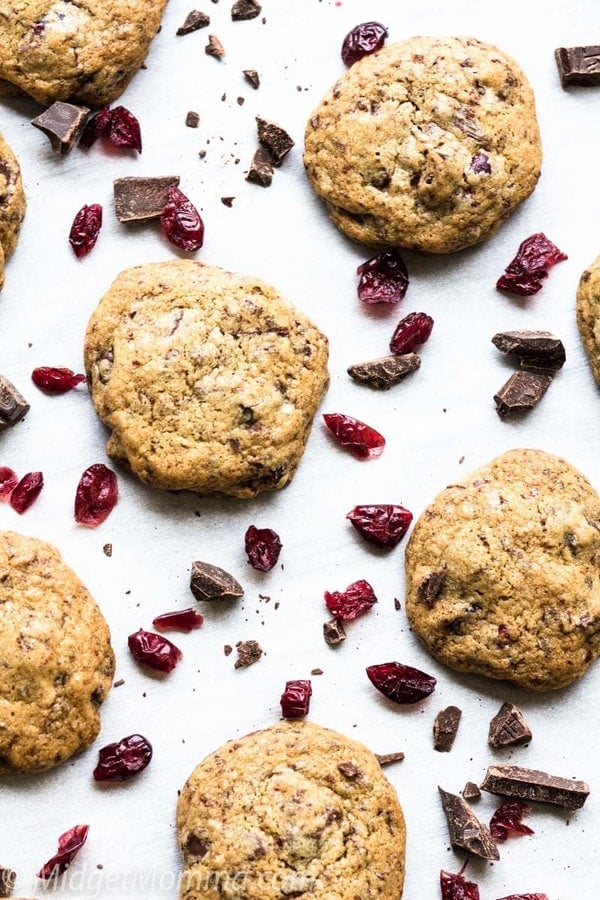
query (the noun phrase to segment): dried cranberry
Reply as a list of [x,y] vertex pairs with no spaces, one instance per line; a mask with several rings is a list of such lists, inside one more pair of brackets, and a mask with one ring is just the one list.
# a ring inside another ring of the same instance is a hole
[[403,299],[408,288],[409,280],[407,269],[400,255],[393,251],[386,251],[366,261],[357,268],[357,274],[361,276],[357,289],[359,299],[366,304],[375,304],[380,303],[395,304]]
[[259,529],[252,525],[248,527],[245,536],[245,549],[248,556],[248,561],[254,569],[265,572],[269,571],[274,567],[278,560],[282,548],[282,544],[279,537],[276,532],[271,529]]
[[115,473],[103,464],[94,464],[86,469],[80,479],[76,492],[74,512],[76,522],[87,527],[95,527],[104,522],[117,503],[118,497],[117,479]]
[[10,505],[17,513],[22,514],[32,505],[39,495],[43,487],[44,482],[42,472],[32,472],[25,475],[13,489],[10,498]]
[[327,607],[333,616],[344,621],[351,621],[368,611],[377,601],[372,586],[365,580],[359,580],[349,585],[344,592],[325,592],[324,597]]
[[142,151],[142,145],[140,125],[138,120],[129,110],[122,106],[119,106],[112,109],[106,132],[106,139],[114,146],[134,149],[140,154]]
[[474,173],[479,174],[485,173],[486,174],[491,174],[492,170],[491,166],[489,162],[489,158],[487,154],[481,151],[480,151],[472,157],[470,168]]
[[385,444],[385,439],[379,432],[362,422],[350,416],[343,414],[322,414],[328,429],[332,432],[340,446],[346,449],[359,459],[366,459],[378,457],[382,454]]
[[167,639],[160,635],[140,629],[128,637],[128,645],[132,654],[137,661],[149,667],[165,673],[171,672],[179,662],[183,655],[180,649]]
[[101,109],[91,118],[87,122],[78,145],[89,149],[95,142],[98,138],[106,135],[111,121],[112,112],[108,106]]
[[426,342],[430,336],[435,321],[427,314],[420,312],[413,312],[400,320],[393,334],[389,345],[391,352],[397,355],[402,355],[411,352],[418,346]]
[[140,734],[132,734],[117,742],[107,745],[99,750],[98,763],[93,772],[93,776],[96,781],[109,781],[120,782],[128,779],[145,769],[151,761],[153,751],[150,742]]
[[365,540],[382,548],[389,549],[395,547],[406,533],[413,519],[412,513],[400,505],[384,504],[376,504],[374,505],[360,505],[353,508],[346,517]]
[[547,894],[535,893],[529,893],[527,894],[511,895],[500,899],[502,900],[548,900]]
[[17,474],[11,468],[2,466],[0,468],[0,500],[6,500],[13,490],[17,485],[19,481]]
[[65,393],[82,383],[85,383],[86,379],[85,374],[75,374],[71,369],[60,367],[37,367],[32,372],[32,380],[37,387],[46,392],[52,394],[60,394]]
[[69,235],[69,241],[77,257],[81,258],[89,253],[95,245],[102,225],[102,206],[98,204],[93,204],[89,205],[84,205],[75,216]]
[[188,251],[194,251],[202,247],[204,235],[204,224],[196,208],[186,196],[176,187],[172,185],[168,190],[168,200],[161,215],[161,226],[169,241],[181,249]]
[[162,630],[171,629],[181,631],[188,633],[194,629],[200,628],[204,621],[203,616],[198,613],[192,608],[161,614],[154,618],[152,622],[153,626]]
[[506,802],[497,808],[491,819],[490,826],[490,830],[492,835],[496,841],[503,842],[507,839],[510,833],[531,835],[535,832],[522,822],[522,817],[527,813],[531,812],[531,808],[518,800],[512,800]]
[[548,276],[548,268],[569,257],[561,251],[542,233],[535,233],[523,241],[520,245],[516,255],[497,282],[496,288],[521,296],[530,296],[536,294],[542,287],[542,280]]
[[371,21],[360,24],[353,28],[345,37],[342,46],[341,55],[344,63],[349,66],[363,57],[374,52],[383,46],[388,35],[387,29],[380,23]]
[[466,881],[462,873],[454,874],[443,871],[440,872],[440,883],[442,900],[479,900],[479,889],[476,883]]
[[395,662],[369,666],[366,670],[369,678],[375,687],[389,699],[400,704],[408,704],[415,703],[429,695],[434,691],[436,684],[435,678],[415,668]]
[[45,863],[41,870],[37,873],[37,877],[43,880],[48,880],[61,874],[67,869],[76,855],[86,842],[89,829],[89,825],[76,825],[60,836],[58,840],[58,852],[49,861]]
[[286,682],[285,689],[280,699],[283,718],[303,718],[308,714],[312,692],[311,680],[294,680]]

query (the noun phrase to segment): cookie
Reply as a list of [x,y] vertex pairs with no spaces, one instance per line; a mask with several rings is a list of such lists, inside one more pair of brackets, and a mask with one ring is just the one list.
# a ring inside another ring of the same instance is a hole
[[527,198],[535,188],[540,172],[542,152],[532,89],[518,64],[495,46],[467,37],[414,37],[382,49],[356,62],[334,85],[311,116],[306,129],[304,163],[313,189],[326,203],[332,221],[350,239],[375,247],[400,247],[440,253],[458,250],[489,238],[517,205]]
[[114,658],[107,625],[92,597],[54,547],[40,540],[5,531],[0,533],[0,665],[2,672],[0,683],[0,775],[38,772],[54,767],[90,745],[100,730],[99,708],[108,693],[114,671]]
[[582,341],[596,382],[600,387],[600,256],[582,273],[577,292],[577,321]]
[[519,449],[509,451],[440,493],[421,516],[414,529],[406,551],[407,597],[406,610],[412,629],[435,657],[455,670],[501,679],[538,692],[558,689],[581,677],[600,652],[600,499],[588,480],[567,461],[539,450]]
[[72,100],[93,108],[109,104],[119,97],[146,57],[150,43],[159,28],[166,0],[90,0],[83,3],[73,3],[68,0],[5,0],[0,17],[0,89],[22,91],[46,106],[57,100]]
[[394,790],[382,773],[376,758],[365,746],[335,732],[304,721],[285,721],[228,743],[199,763],[180,794],[177,820],[178,840],[185,868],[181,881],[180,900],[216,900],[223,897],[243,896],[247,900],[263,900],[293,896],[313,896],[322,900],[376,900],[400,900],[404,881],[405,829],[403,814]]
[[0,290],[4,283],[4,263],[16,246],[21,223],[24,216],[26,205],[25,195],[23,189],[19,164],[14,154],[0,133]]
[[99,417],[113,431],[107,445],[108,456],[127,464],[142,481],[159,489],[190,490],[201,494],[222,493],[245,499],[288,483],[300,461],[316,410],[327,386],[327,340],[314,325],[264,282],[189,260],[175,260],[128,269],[120,274],[101,300],[88,325],[85,346],[85,363],[93,401]]

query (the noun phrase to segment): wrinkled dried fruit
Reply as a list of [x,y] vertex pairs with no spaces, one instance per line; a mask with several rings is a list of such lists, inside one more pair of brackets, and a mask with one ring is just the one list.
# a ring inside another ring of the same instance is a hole
[[276,532],[271,529],[259,529],[252,525],[248,527],[245,536],[245,549],[248,557],[248,561],[254,569],[265,572],[269,571],[274,567],[278,560],[282,548],[282,544],[279,537]]
[[204,621],[203,616],[193,610],[193,607],[184,609],[158,615],[152,621],[153,626],[162,630],[171,629],[188,633],[193,630],[201,627]]
[[311,680],[294,680],[292,681],[287,681],[285,688],[280,700],[283,718],[303,718],[308,714],[312,692]]
[[382,454],[385,444],[385,439],[379,432],[362,422],[350,416],[343,414],[322,414],[328,429],[332,432],[340,446],[346,449],[359,459],[366,459],[378,457]]
[[32,505],[39,495],[43,487],[44,482],[42,472],[32,472],[25,475],[13,489],[10,498],[10,505],[17,513],[22,514]]
[[135,659],[142,664],[159,671],[169,674],[176,666],[183,655],[180,649],[163,636],[141,629],[128,637],[128,646]]
[[390,343],[390,351],[395,354],[400,355],[411,352],[418,346],[426,342],[430,336],[435,321],[427,314],[420,312],[413,312],[400,320],[392,336]]
[[409,282],[408,272],[403,260],[397,252],[391,251],[386,251],[366,261],[357,268],[357,274],[361,276],[357,289],[359,300],[368,304],[374,304],[381,303],[394,304],[402,300],[406,293]]
[[0,466],[0,500],[6,500],[13,490],[17,485],[19,481],[17,474],[10,467]]
[[344,63],[349,66],[363,57],[374,52],[383,46],[388,35],[387,29],[381,23],[370,21],[355,26],[345,37],[342,46],[341,55]]
[[133,149],[140,153],[142,152],[141,132],[139,123],[137,119],[129,110],[122,106],[118,106],[111,110],[111,114],[106,133],[107,140],[115,147],[121,147]]
[[169,241],[179,248],[189,252],[194,251],[202,247],[204,235],[204,224],[196,208],[187,197],[175,185],[168,188],[168,199],[161,216],[161,226]]
[[117,503],[118,495],[117,479],[115,473],[103,464],[94,464],[86,469],[80,479],[76,492],[74,512],[76,522],[87,527],[95,527],[104,522]]
[[77,257],[81,258],[89,253],[95,245],[102,225],[102,207],[99,203],[98,204],[84,205],[75,216],[69,235],[69,241]]
[[395,547],[406,533],[411,523],[413,516],[411,512],[400,505],[384,504],[375,504],[373,505],[360,505],[353,508],[346,516],[358,532],[368,541],[382,548],[389,549]]
[[112,112],[109,107],[104,107],[97,112],[93,117],[88,120],[79,143],[79,145],[87,149],[91,147],[99,137],[106,135],[111,120]]
[[37,874],[37,877],[43,880],[48,880],[61,874],[67,869],[76,855],[86,842],[89,829],[89,825],[76,825],[60,836],[58,840],[58,851],[42,868]]
[[436,679],[415,668],[395,662],[369,666],[366,670],[368,676],[374,686],[389,699],[400,704],[410,704],[418,702],[433,692],[436,685]]
[[377,601],[372,587],[366,580],[359,580],[349,585],[344,592],[325,592],[324,597],[327,608],[335,617],[344,621],[351,621],[368,611]]
[[58,367],[37,367],[32,372],[32,380],[37,387],[50,394],[60,394],[65,393],[82,383],[85,383],[86,379],[85,374],[76,374],[68,368]]
[[521,296],[530,296],[536,294],[542,287],[542,280],[548,276],[548,268],[569,257],[561,251],[542,233],[535,233],[523,241],[520,245],[516,255],[497,282],[496,288]]
[[461,873],[455,874],[450,873],[440,870],[440,883],[442,900],[479,900],[479,890],[477,884],[471,882],[467,882]]
[[503,842],[507,839],[510,833],[531,835],[535,832],[522,822],[522,817],[527,813],[531,812],[531,808],[518,800],[512,800],[504,803],[498,808],[493,815],[490,824],[490,830],[492,835],[496,841]]
[[130,778],[145,769],[151,761],[153,751],[150,742],[140,734],[134,734],[126,737],[117,742],[107,745],[99,750],[98,763],[93,772],[93,776],[96,781],[108,781],[121,782]]
[[503,900],[548,900],[547,894],[535,893],[533,894],[529,893],[528,894],[512,895],[500,899]]

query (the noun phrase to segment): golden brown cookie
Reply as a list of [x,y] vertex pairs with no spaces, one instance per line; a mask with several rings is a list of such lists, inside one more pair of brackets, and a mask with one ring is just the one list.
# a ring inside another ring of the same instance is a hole
[[244,498],[287,485],[300,461],[316,410],[327,387],[327,340],[314,325],[264,282],[193,261],[174,260],[132,268],[121,273],[101,300],[88,325],[85,346],[85,362],[95,410],[112,432],[106,449],[110,457],[125,462],[142,481],[160,489],[186,489],[204,494],[216,492]]
[[600,386],[600,256],[582,273],[577,292],[577,322],[582,340],[596,383]]
[[91,744],[100,730],[99,708],[109,691],[114,670],[114,657],[107,625],[93,598],[54,547],[37,539],[0,531],[0,690],[0,775],[37,772],[54,767]]
[[247,900],[304,896],[327,900],[400,900],[404,881],[405,827],[401,807],[375,756],[365,746],[335,732],[304,721],[285,721],[226,744],[198,765],[186,783],[179,800],[177,823],[179,844],[185,868],[181,881],[180,900],[216,900],[223,897],[243,896]]
[[455,670],[504,679],[525,688],[541,691],[558,689],[581,677],[600,652],[600,499],[586,478],[565,460],[538,450],[520,449],[509,451],[441,492],[422,514],[413,531],[406,551],[407,615],[415,633],[435,657]]
[[0,290],[4,283],[4,263],[16,246],[21,223],[24,216],[26,205],[25,195],[23,189],[19,164],[14,154],[2,136],[0,134]]
[[304,160],[308,177],[316,193],[326,201],[331,220],[351,239],[376,247],[403,247],[439,253],[458,250],[489,238],[517,205],[529,196],[537,184],[541,163],[541,145],[532,90],[518,63],[492,45],[467,37],[415,37],[386,47],[356,62],[334,85],[311,116],[306,129]]

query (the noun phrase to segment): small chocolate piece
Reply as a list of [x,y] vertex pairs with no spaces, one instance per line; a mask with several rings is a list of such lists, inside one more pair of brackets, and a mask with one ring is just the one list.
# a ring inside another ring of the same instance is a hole
[[209,35],[209,41],[205,48],[205,53],[219,60],[225,56],[225,51],[223,45],[215,35]]
[[233,651],[233,647],[229,644],[225,644],[224,647],[224,654],[225,656],[229,656],[232,652]]
[[505,418],[514,413],[534,408],[545,394],[552,380],[552,376],[523,371],[516,371],[494,396],[498,414],[501,418]]
[[223,569],[205,562],[197,561],[192,563],[191,571],[190,588],[197,601],[232,600],[241,598],[244,594],[244,590],[236,579]]
[[113,683],[113,687],[116,688],[117,688],[125,684],[125,680],[122,678],[117,680]]
[[403,761],[406,755],[402,752],[391,752],[393,753],[381,754],[375,754],[376,757],[381,767],[398,761]]
[[113,547],[112,543],[106,543],[103,547],[103,553],[108,557],[112,557]]
[[65,155],[78,143],[90,113],[89,108],[60,101],[56,101],[41,114],[35,118],[31,120],[31,124],[47,135],[54,151]]
[[231,9],[231,17],[233,21],[249,20],[255,18],[260,14],[262,7],[254,0],[236,0]]
[[29,404],[13,384],[5,377],[0,374],[0,431],[9,426],[13,426],[23,418],[30,408]]
[[247,641],[241,641],[237,642],[236,646],[238,657],[234,665],[235,669],[247,667],[255,663],[262,657],[263,653],[262,649],[256,640],[249,640]]
[[505,765],[496,765],[488,768],[484,781],[480,788],[494,794],[561,806],[568,812],[582,807],[591,791],[585,782],[550,775],[541,771]]
[[563,87],[574,85],[587,86],[600,85],[600,46],[578,46],[580,47],[562,48],[555,49],[555,58],[561,82]]
[[222,204],[229,208],[232,208],[233,202],[235,199],[234,195],[229,197],[221,197],[221,200]]
[[259,142],[265,146],[269,151],[272,158],[272,162],[275,167],[280,167],[285,158],[292,148],[295,143],[286,131],[281,127],[275,123],[256,116],[258,136]]
[[390,355],[350,366],[347,370],[348,374],[356,381],[377,389],[387,389],[399,383],[409,374],[419,368],[421,364],[421,359],[417,354],[409,353],[402,355]]
[[474,782],[468,781],[462,791],[462,795],[465,800],[471,800],[471,801],[480,799],[481,795],[481,791],[477,785]]
[[188,111],[185,121],[186,126],[192,128],[197,128],[200,123],[200,115],[195,111]]
[[346,633],[342,621],[335,618],[324,623],[323,628],[324,639],[327,644],[331,646],[336,646],[343,642],[346,638]]
[[9,868],[0,866],[0,898],[8,898],[12,893],[16,879],[16,873]]
[[255,70],[250,69],[248,70],[243,70],[243,73],[247,81],[254,89],[258,89],[260,85],[260,80],[258,72]]
[[462,712],[457,706],[449,706],[438,713],[435,719],[433,727],[434,745],[434,749],[439,752],[450,752],[453,746],[459,726]]
[[187,16],[182,26],[177,29],[176,35],[185,35],[207,26],[210,24],[210,17],[206,14],[198,10],[192,10]]
[[250,168],[246,177],[246,181],[265,187],[271,186],[273,175],[273,167],[267,152],[260,147],[256,152],[251,163]]
[[446,569],[433,572],[427,576],[419,586],[418,591],[419,600],[425,604],[430,609],[432,609],[439,595],[443,589],[447,576]]
[[555,372],[562,368],[566,359],[565,349],[561,340],[550,332],[529,330],[524,329],[495,334],[491,342],[504,354],[518,356],[521,369],[545,372]]
[[514,704],[505,702],[490,722],[488,740],[489,745],[495,748],[501,748],[509,746],[518,746],[529,742],[532,738],[532,733],[528,726],[520,709]]
[[453,847],[457,847],[484,859],[499,860],[499,853],[495,842],[488,828],[484,823],[480,822],[466,803],[460,796],[449,793],[438,787],[444,812],[447,819],[451,843]]
[[180,180],[178,176],[150,177],[139,177],[131,176],[113,180],[114,201],[116,217],[121,222],[145,221],[151,219],[160,217],[168,200],[168,190],[170,186],[177,186]]
[[324,674],[324,671],[320,668],[315,668],[311,670],[311,675],[316,676]]

